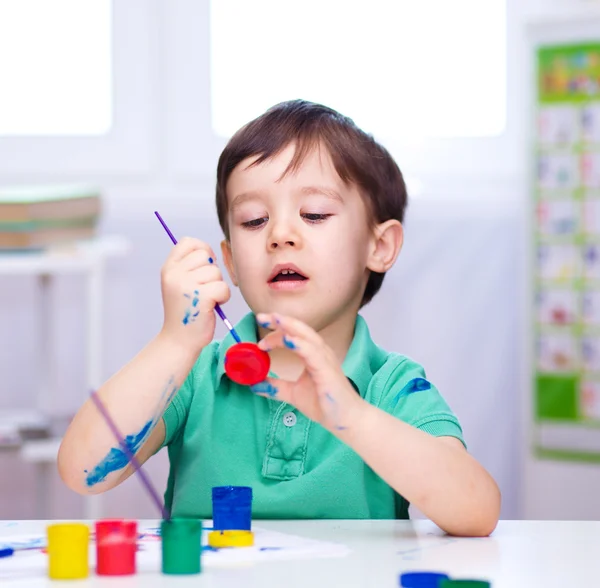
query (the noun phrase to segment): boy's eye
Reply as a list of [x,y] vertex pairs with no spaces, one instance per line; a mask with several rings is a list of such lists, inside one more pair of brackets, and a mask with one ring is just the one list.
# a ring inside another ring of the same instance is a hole
[[327,218],[331,216],[331,214],[308,213],[305,213],[301,216],[308,221],[314,223],[320,222],[326,220]]
[[261,218],[255,219],[241,223],[242,226],[248,228],[256,228],[260,227],[263,223],[267,221],[268,219],[267,217],[263,217]]

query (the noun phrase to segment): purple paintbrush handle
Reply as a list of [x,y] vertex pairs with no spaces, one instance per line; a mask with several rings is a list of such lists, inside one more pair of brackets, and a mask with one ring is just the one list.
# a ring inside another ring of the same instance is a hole
[[103,417],[127,458],[142,481],[147,491],[159,510],[164,520],[170,520],[169,514],[166,510],[157,492],[137,459],[125,441],[104,405],[94,389],[91,393],[92,400]]
[[[240,343],[241,340],[230,321],[229,321],[218,303],[215,303],[215,310],[230,331],[232,336],[236,342]],[[154,213],[161,224],[174,244],[177,245],[177,240],[164,221],[158,211],[155,211]],[[210,263],[213,263],[212,258],[209,258]]]

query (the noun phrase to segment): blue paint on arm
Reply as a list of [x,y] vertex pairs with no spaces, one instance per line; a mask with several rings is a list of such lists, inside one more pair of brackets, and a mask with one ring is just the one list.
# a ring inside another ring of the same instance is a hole
[[423,378],[414,378],[407,383],[394,398],[394,404],[398,403],[401,397],[415,392],[427,390],[431,389],[431,385],[430,382]]
[[[129,462],[127,455],[121,448],[112,448],[102,461],[96,465],[92,471],[86,474],[86,486],[91,487],[105,480],[110,473],[121,470],[127,466]],[[135,455],[149,434],[154,423],[153,420],[147,422],[144,426],[138,433],[126,436],[124,440],[130,451]]]
[[332,419],[333,419],[336,430],[345,430],[348,428],[340,424],[339,406],[336,401],[330,393],[326,392],[325,396],[331,406]]
[[187,309],[183,318],[182,321],[183,324],[186,325],[189,323],[191,314],[189,309]]

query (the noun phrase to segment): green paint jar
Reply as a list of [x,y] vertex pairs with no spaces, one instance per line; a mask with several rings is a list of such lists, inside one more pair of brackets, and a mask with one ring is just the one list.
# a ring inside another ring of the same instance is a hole
[[201,549],[202,521],[195,519],[174,518],[168,521],[164,520],[161,523],[162,551],[162,573],[167,574],[198,574],[201,570]]

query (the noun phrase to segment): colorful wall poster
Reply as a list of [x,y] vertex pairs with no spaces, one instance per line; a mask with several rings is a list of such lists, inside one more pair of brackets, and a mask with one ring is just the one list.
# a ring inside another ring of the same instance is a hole
[[534,275],[535,309],[532,314],[535,334],[534,357],[534,414],[533,439],[535,454],[544,458],[600,462],[600,42],[538,47],[537,53],[537,130],[535,140],[535,162]]

